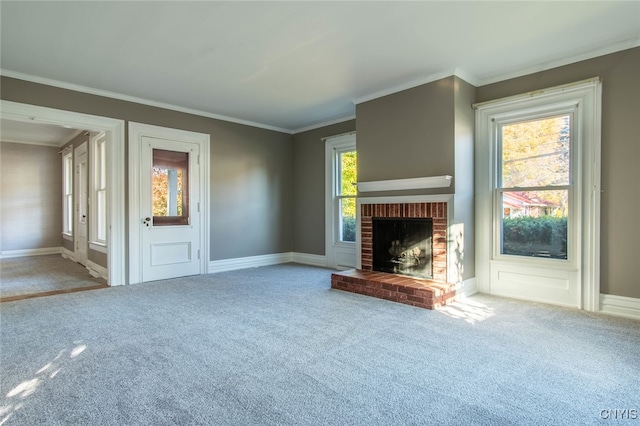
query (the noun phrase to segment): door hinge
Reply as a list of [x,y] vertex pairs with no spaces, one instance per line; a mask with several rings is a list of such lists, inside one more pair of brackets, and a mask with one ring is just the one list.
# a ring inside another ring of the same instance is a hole
[[200,210],[200,202],[197,202],[197,211],[199,214]]
[[200,249],[198,249],[197,252],[197,258],[200,259]]

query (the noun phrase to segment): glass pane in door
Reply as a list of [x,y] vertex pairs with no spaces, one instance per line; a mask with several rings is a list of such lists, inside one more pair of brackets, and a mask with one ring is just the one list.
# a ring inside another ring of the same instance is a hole
[[152,209],[154,226],[189,225],[189,157],[189,153],[157,149],[153,149],[152,186]]

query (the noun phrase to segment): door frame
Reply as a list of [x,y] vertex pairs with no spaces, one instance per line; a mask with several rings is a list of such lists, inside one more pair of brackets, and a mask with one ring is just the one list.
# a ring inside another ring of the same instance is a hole
[[17,121],[59,125],[63,127],[100,132],[105,132],[107,139],[107,170],[108,174],[107,203],[107,235],[108,241],[107,252],[107,281],[109,286],[126,285],[125,250],[125,170],[125,122],[121,120],[110,118],[16,102],[0,100],[0,115],[5,118]]
[[[473,105],[476,110],[476,156],[475,160],[476,224],[476,274],[479,292],[492,293],[492,266],[502,261],[497,260],[493,250],[494,232],[498,218],[494,217],[493,194],[496,178],[496,147],[490,142],[494,140],[493,120],[516,111],[535,111],[550,104],[559,104],[563,103],[577,105],[578,111],[582,115],[580,131],[582,140],[580,164],[580,193],[581,201],[575,206],[581,209],[581,222],[577,227],[581,251],[580,257],[574,267],[581,276],[578,291],[579,295],[575,307],[591,311],[600,311],[600,269],[601,139],[601,110],[602,88],[600,79],[596,77],[586,80]],[[548,265],[533,264],[534,269],[549,270]],[[557,270],[569,271],[570,267],[563,267]]]
[[142,140],[143,136],[169,140],[178,140],[198,144],[200,148],[199,164],[200,168],[200,257],[200,274],[208,273],[210,241],[209,191],[210,173],[210,135],[208,134],[133,122],[129,122],[128,128],[129,132],[129,145],[128,149],[129,159],[129,259],[129,284],[142,283],[142,230],[140,197],[141,193],[140,186]]
[[[88,211],[89,177],[89,159],[88,142],[86,141],[73,149],[74,173],[73,206],[75,207],[73,216],[74,224],[74,260],[87,268],[88,259],[89,241]],[[84,154],[85,170],[84,182],[80,179],[79,164],[80,166],[79,157]],[[80,226],[84,226],[84,245],[80,236]],[[80,215],[81,211],[85,212],[84,225]],[[84,191],[84,200],[82,196],[82,191]],[[84,206],[81,205],[84,201]],[[83,247],[80,247],[81,243]]]

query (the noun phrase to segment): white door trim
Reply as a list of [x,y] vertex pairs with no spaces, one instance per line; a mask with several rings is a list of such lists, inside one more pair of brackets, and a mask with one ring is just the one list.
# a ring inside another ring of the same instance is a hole
[[68,111],[33,105],[1,100],[0,105],[0,115],[5,118],[17,121],[59,125],[77,129],[100,132],[105,132],[107,136],[107,167],[108,173],[107,204],[108,278],[108,285],[113,286],[126,284],[125,261],[125,161],[124,151],[125,139],[124,134],[125,130],[124,121],[116,119]]
[[129,122],[129,215],[129,284],[142,283],[142,267],[141,263],[142,255],[141,232],[142,228],[141,217],[140,194],[141,152],[142,137],[147,136],[161,139],[178,140],[194,143],[200,145],[200,213],[201,217],[200,224],[200,274],[206,274],[208,270],[209,258],[210,223],[209,210],[210,154],[210,135],[206,134],[133,122]]
[[[74,210],[73,216],[74,226],[73,230],[74,242],[74,260],[87,268],[89,243],[88,228],[88,203],[89,179],[89,161],[88,144],[86,141],[74,149],[73,157],[74,159],[73,204]],[[84,161],[84,175],[81,174],[80,164]]]
[[490,293],[492,264],[496,262],[492,246],[494,224],[492,196],[495,185],[495,176],[496,148],[490,143],[494,136],[491,120],[518,109],[530,111],[535,111],[551,103],[571,102],[577,105],[582,116],[580,129],[582,141],[581,151],[580,178],[581,190],[579,207],[582,213],[579,239],[582,250],[581,258],[576,262],[581,274],[580,289],[581,296],[577,303],[580,308],[591,311],[598,311],[600,307],[600,187],[601,158],[600,154],[601,138],[600,126],[601,118],[601,84],[599,78],[592,79],[474,105],[476,109],[476,157],[475,161],[476,179],[476,274],[479,291]]

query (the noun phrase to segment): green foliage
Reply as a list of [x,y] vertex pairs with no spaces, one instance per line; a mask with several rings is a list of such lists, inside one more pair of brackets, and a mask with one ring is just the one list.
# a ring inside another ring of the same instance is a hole
[[356,151],[350,151],[348,152],[344,152],[340,154],[341,180],[341,195],[356,195],[357,191],[355,184],[357,181],[357,155]]
[[[502,127],[502,186],[506,188],[566,185],[570,183],[570,115],[559,116],[509,124]],[[546,200],[558,206],[563,205],[562,192],[546,192]]]
[[[357,190],[355,183],[357,182],[357,151],[341,152],[339,156],[340,168],[340,195],[347,196],[357,196]],[[341,202],[342,230],[342,241],[355,241],[356,225],[356,199],[350,198],[343,198]]]
[[543,256],[557,258],[566,258],[567,244],[567,217],[561,217],[546,216],[538,217],[524,216],[516,218],[505,218],[503,221],[503,253],[530,256]]
[[356,238],[356,217],[343,217],[343,228],[342,241],[351,241],[355,242]]

